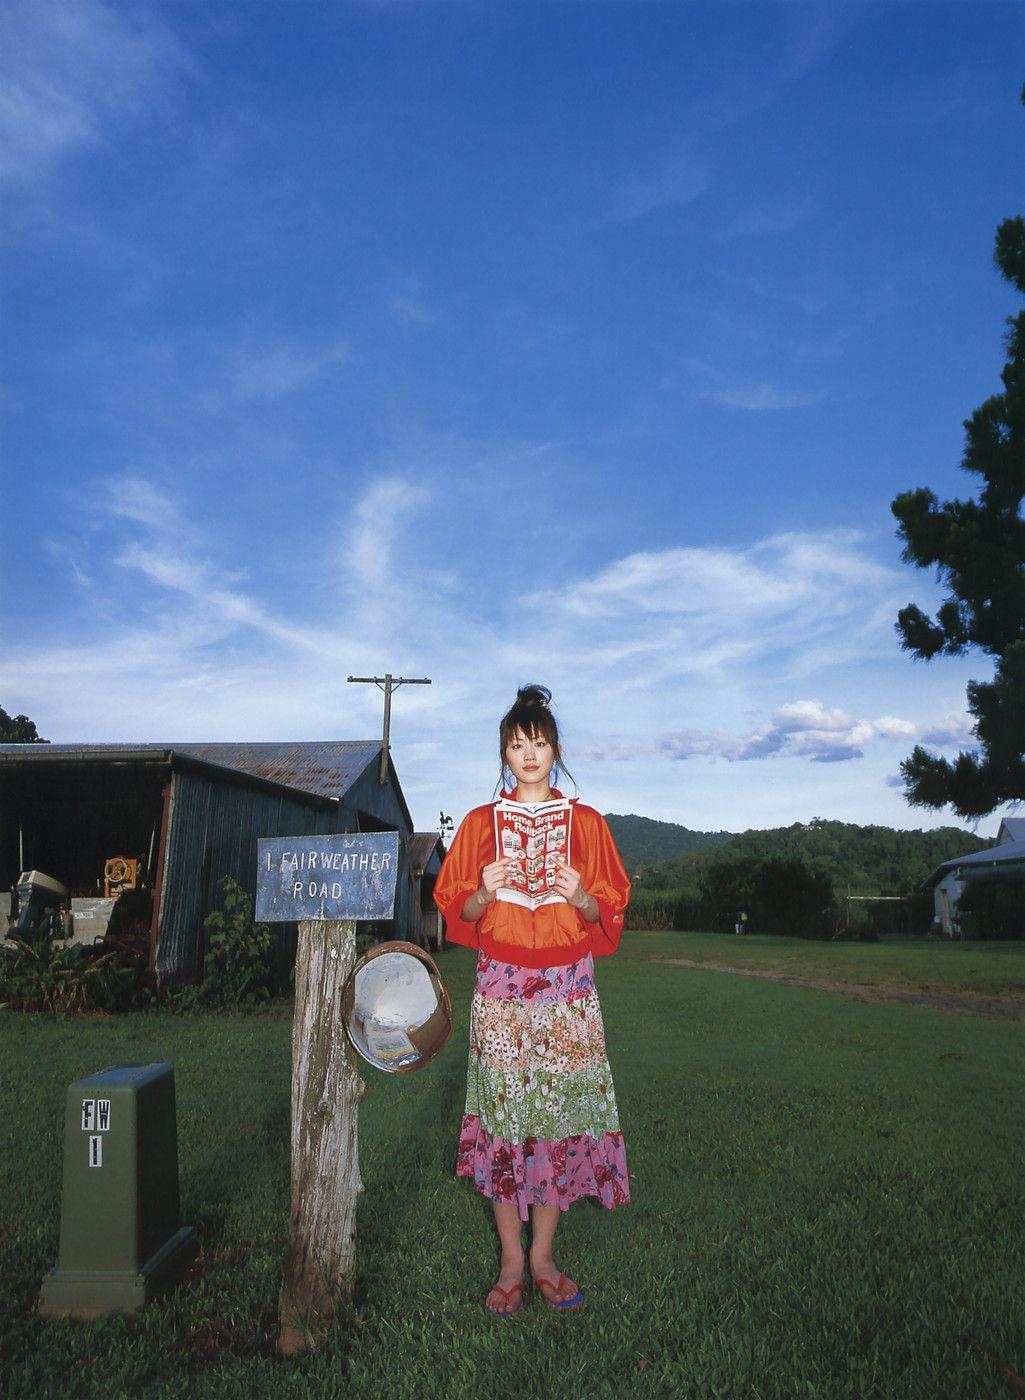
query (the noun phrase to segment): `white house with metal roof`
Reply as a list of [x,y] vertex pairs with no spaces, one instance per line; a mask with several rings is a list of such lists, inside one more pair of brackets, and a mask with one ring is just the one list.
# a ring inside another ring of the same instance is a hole
[[936,868],[922,885],[924,889],[933,888],[935,905],[934,924],[948,937],[958,932],[957,905],[967,883],[972,880],[1001,877],[1020,866],[1025,881],[1025,818],[1004,818],[1001,822],[995,843],[992,847],[946,861]]

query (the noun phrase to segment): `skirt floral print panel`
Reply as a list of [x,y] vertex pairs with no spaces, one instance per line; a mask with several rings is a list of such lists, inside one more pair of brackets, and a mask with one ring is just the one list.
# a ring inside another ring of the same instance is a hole
[[471,1014],[466,1103],[461,1128],[455,1174],[472,1178],[478,1191],[486,1198],[516,1202],[521,1219],[526,1220],[530,1205],[557,1205],[563,1210],[581,1196],[593,1196],[610,1209],[629,1201],[628,1173],[590,955],[572,964],[538,970],[497,962],[480,952]]

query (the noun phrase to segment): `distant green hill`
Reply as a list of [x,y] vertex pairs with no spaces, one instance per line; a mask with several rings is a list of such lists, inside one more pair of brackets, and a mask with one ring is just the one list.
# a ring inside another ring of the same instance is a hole
[[680,855],[712,848],[730,839],[732,834],[728,832],[704,832],[692,830],[677,824],[634,815],[620,815],[606,813],[605,817],[625,865],[631,873],[637,868],[668,860]]
[[903,830],[819,819],[782,828],[748,831],[708,842],[704,849],[691,849],[664,860],[640,864],[638,885],[646,890],[696,891],[703,870],[713,861],[779,858],[800,858],[812,872],[828,876],[838,897],[850,892],[863,895],[914,893],[931,870],[948,859],[987,847],[992,843],[958,827],[945,827],[934,830]]

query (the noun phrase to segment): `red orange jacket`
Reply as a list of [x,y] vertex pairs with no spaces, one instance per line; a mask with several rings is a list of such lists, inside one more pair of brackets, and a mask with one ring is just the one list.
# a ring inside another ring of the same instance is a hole
[[[533,911],[521,905],[493,899],[477,923],[464,922],[461,915],[467,899],[480,887],[482,868],[497,859],[492,802],[472,809],[460,824],[437,878],[433,897],[446,922],[446,937],[453,942],[480,949],[498,961],[535,968],[567,964],[591,952],[595,956],[609,955],[618,948],[631,885],[606,822],[598,811],[571,798],[573,806],[570,865],[580,872],[584,888],[595,897],[600,916],[593,924],[585,921],[579,911],[567,903],[546,904]],[[563,795],[553,788],[553,797]]]

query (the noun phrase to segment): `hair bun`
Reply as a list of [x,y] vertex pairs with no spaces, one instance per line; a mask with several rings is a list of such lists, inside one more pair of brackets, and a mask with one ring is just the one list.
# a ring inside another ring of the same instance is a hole
[[517,704],[550,708],[551,692],[547,687],[535,684],[518,688],[517,697]]

